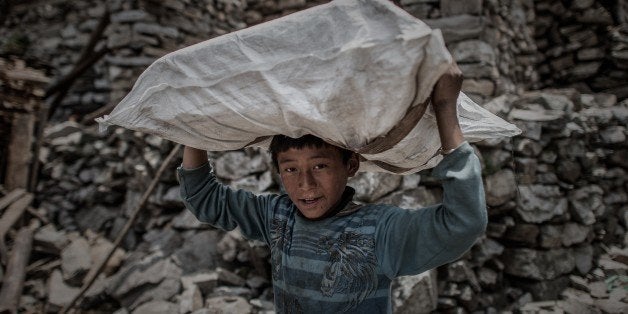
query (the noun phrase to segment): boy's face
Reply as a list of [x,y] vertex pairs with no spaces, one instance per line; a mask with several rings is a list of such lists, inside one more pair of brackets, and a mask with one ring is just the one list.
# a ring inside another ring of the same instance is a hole
[[291,148],[284,152],[277,153],[277,159],[279,171],[283,185],[288,195],[303,215],[308,218],[313,219],[319,218],[340,202],[349,177],[355,174],[359,166],[357,155],[353,155],[347,163],[343,163],[340,150],[332,146],[325,146],[320,148],[307,146],[301,149]]

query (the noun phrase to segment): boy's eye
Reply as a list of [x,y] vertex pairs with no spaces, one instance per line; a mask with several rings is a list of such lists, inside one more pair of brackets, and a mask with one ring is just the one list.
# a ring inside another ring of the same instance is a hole
[[327,167],[327,165],[325,164],[319,164],[315,166],[314,169],[322,169]]
[[291,173],[291,172],[295,172],[296,170],[296,168],[290,167],[288,168],[284,168],[284,172]]

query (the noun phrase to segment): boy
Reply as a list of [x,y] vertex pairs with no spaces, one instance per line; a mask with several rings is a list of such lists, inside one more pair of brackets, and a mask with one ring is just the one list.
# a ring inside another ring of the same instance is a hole
[[437,121],[444,159],[432,172],[443,181],[444,194],[443,203],[419,210],[406,210],[389,205],[373,204],[359,206],[351,202],[354,191],[346,186],[348,178],[355,174],[359,166],[359,158],[355,153],[326,143],[311,135],[293,139],[283,136],[275,136],[269,149],[287,195],[272,195],[256,196],[246,191],[233,191],[217,182],[207,162],[207,152],[185,146],[182,166],[178,169],[181,182],[181,194],[185,204],[200,220],[229,231],[239,226],[245,237],[265,241],[271,248],[272,277],[276,311],[280,313],[331,313],[342,312],[365,313],[390,313],[392,309],[390,297],[390,281],[397,276],[417,274],[456,259],[471,247],[477,237],[484,232],[487,221],[479,161],[470,145],[463,140],[456,113],[456,100],[463,78],[455,62],[438,81],[432,93],[432,101]]

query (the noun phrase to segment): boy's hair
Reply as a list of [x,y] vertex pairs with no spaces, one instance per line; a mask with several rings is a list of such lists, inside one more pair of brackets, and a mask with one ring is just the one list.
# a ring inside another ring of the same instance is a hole
[[301,149],[305,147],[316,147],[314,148],[331,147],[335,148],[340,151],[342,158],[342,162],[346,165],[351,157],[354,153],[352,151],[330,144],[315,136],[310,134],[308,134],[298,138],[293,138],[283,135],[275,135],[271,142],[268,150],[271,155],[273,164],[276,170],[279,170],[277,158],[277,153],[284,152],[292,148],[297,149]]

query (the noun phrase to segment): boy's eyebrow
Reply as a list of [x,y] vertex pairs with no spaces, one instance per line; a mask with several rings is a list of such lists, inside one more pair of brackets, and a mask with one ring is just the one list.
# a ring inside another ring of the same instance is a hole
[[[288,157],[284,157],[282,158],[278,158],[277,162],[279,163],[286,162],[290,162],[295,161],[297,160]],[[328,159],[332,159],[332,157],[324,155],[315,155],[308,158],[309,159],[321,159],[319,158]]]

